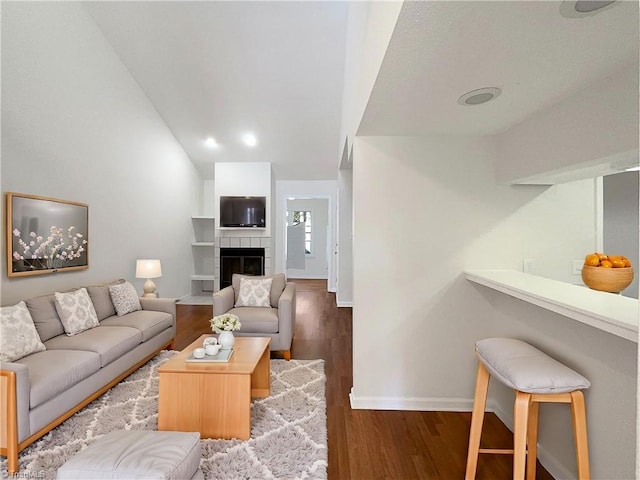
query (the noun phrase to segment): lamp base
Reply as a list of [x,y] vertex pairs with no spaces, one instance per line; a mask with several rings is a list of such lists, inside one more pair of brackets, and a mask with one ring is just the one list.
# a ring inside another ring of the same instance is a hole
[[144,295],[143,293],[142,297],[145,298],[157,298],[159,294],[155,293],[156,287],[155,283],[150,279],[147,279],[143,286]]

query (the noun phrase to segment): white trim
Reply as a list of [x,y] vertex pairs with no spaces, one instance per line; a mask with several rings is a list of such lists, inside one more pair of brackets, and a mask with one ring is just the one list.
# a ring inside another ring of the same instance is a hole
[[352,388],[349,396],[352,409],[379,410],[431,411],[453,411],[466,412],[472,410],[473,403],[473,399],[455,398],[408,397],[391,397],[355,396]]
[[353,302],[351,301],[337,301],[337,307],[341,308],[342,307],[353,307]]

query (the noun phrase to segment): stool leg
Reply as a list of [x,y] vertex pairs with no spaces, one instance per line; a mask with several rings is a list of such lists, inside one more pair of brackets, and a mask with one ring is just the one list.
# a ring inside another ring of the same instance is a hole
[[526,470],[527,476],[527,480],[536,480],[537,452],[537,445],[539,413],[539,402],[532,401],[530,405],[529,414],[529,420],[527,434],[527,466]]
[[584,398],[582,391],[577,390],[570,393],[572,401],[571,404],[574,429],[574,438],[576,450],[576,455],[578,475],[578,480],[590,480],[590,474],[588,447],[587,432],[586,414]]
[[480,443],[488,389],[490,376],[483,364],[479,361],[478,365],[471,424],[469,440],[469,445],[467,462],[465,480],[475,480]]
[[514,407],[514,447],[513,470],[513,480],[524,480],[525,476],[526,453],[527,433],[529,410],[531,398],[531,394],[519,391],[516,391],[516,397]]

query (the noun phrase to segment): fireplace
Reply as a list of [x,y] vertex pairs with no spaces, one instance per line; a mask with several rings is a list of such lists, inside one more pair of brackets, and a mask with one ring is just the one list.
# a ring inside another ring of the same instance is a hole
[[265,248],[220,248],[220,289],[224,288],[232,284],[232,274],[237,273],[248,275],[263,275],[265,268]]

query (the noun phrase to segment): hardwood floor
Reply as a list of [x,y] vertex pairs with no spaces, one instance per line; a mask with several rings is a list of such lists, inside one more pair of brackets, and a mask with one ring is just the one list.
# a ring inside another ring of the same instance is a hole
[[[328,475],[330,480],[409,479],[434,479],[451,480],[464,478],[470,421],[470,413],[351,410],[348,396],[352,385],[352,317],[350,308],[336,308],[335,294],[326,292],[326,280],[300,280],[290,279],[297,283],[297,301],[295,334],[292,349],[292,358],[299,359],[321,358],[325,360],[327,408],[328,450]],[[176,348],[181,349],[203,333],[210,332],[211,307],[178,305]],[[499,480],[512,478],[511,455],[481,455],[478,462],[477,480]],[[482,447],[512,448],[512,434],[494,414],[486,414]],[[554,480],[539,464],[536,477],[540,480]]]

